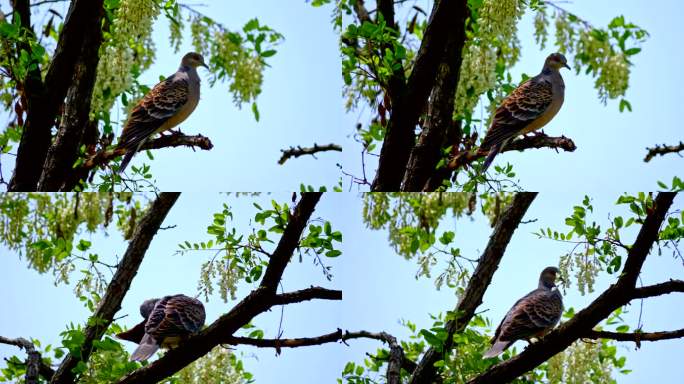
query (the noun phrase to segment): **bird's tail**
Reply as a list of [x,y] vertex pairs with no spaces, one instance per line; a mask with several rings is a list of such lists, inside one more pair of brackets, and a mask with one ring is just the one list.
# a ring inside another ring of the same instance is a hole
[[490,148],[489,152],[483,164],[483,166],[481,170],[481,173],[485,173],[493,161],[496,156],[499,152],[501,148],[501,144],[496,144]]
[[496,341],[492,346],[483,356],[483,358],[490,358],[498,356],[500,354],[506,349],[510,346],[511,342],[509,341]]
[[124,156],[118,171],[116,172],[121,173],[125,170],[125,169],[131,160],[134,155],[135,155],[136,151],[132,150],[129,150]]
[[156,352],[159,348],[159,344],[155,341],[153,337],[148,334],[145,334],[139,345],[130,357],[130,361],[142,361],[146,360]]

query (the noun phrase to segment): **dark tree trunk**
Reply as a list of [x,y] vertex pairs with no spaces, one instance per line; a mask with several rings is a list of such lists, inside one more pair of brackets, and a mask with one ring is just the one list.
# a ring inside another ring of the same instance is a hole
[[101,23],[94,20],[101,20],[104,0],[73,0],[71,4],[62,29],[54,55],[46,74],[44,84],[39,87],[26,87],[26,96],[29,101],[26,123],[23,128],[22,137],[19,144],[14,172],[9,187],[9,191],[36,191],[52,140],[52,134],[51,130],[54,125],[69,88],[72,84],[77,64],[81,58],[84,42],[96,35],[101,27]]
[[371,187],[372,191],[399,191],[405,173],[411,152],[415,144],[415,130],[420,114],[426,105],[428,97],[436,82],[439,67],[446,49],[448,38],[465,27],[454,28],[454,23],[465,19],[468,11],[467,0],[436,0],[434,5],[412,72],[406,84],[398,95],[392,95],[392,112],[381,151],[377,173]]
[[70,190],[72,188],[65,188],[65,183],[79,154],[79,148],[85,131],[89,124],[89,117],[92,94],[96,79],[99,56],[98,52],[102,42],[102,29],[100,27],[105,12],[101,7],[97,15],[93,15],[88,21],[91,25],[85,27],[93,32],[86,36],[74,70],[73,81],[67,92],[67,96],[59,130],[52,146],[49,148],[38,187],[40,191]]

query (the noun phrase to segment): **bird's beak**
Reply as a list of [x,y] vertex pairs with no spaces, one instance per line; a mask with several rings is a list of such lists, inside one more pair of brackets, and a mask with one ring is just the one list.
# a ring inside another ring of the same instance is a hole
[[566,62],[563,66],[568,69],[571,70],[571,68]]
[[205,67],[207,69],[209,69],[208,65],[204,62],[203,62],[199,65]]

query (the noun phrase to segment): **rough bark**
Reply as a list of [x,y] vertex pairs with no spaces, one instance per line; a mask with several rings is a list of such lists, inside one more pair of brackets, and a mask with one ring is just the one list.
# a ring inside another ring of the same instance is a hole
[[[482,302],[482,298],[496,270],[514,233],[537,194],[529,192],[517,193],[509,206],[498,219],[488,243],[467,286],[454,311],[461,314],[458,318],[448,321],[445,326],[448,335],[442,349],[444,351],[450,351],[453,345],[453,335],[463,331],[474,315],[477,308]],[[443,353],[431,347],[423,356],[410,378],[409,384],[432,383],[438,379],[438,371],[434,364],[443,358]]]
[[79,356],[70,353],[64,358],[52,379],[50,384],[73,384],[75,376],[72,370],[80,361],[87,362],[92,352],[93,341],[100,339],[113,320],[115,314],[119,310],[124,297],[128,291],[149,246],[156,233],[170,210],[181,193],[161,193],[151,206],[149,210],[137,225],[130,243],[109,284],[103,297],[91,319],[97,319],[96,323],[89,321],[84,331],[85,340],[81,348]]
[[452,132],[461,125],[454,124],[453,117],[455,96],[460,76],[460,71],[462,60],[462,51],[466,40],[465,25],[469,12],[463,12],[458,14],[454,22],[453,32],[449,35],[445,49],[439,64],[436,83],[432,90],[427,108],[427,116],[418,140],[411,153],[401,188],[405,191],[418,191],[422,190],[428,179],[435,172],[438,162],[442,156],[441,149],[449,145],[459,146],[460,132]]
[[433,7],[411,74],[404,86],[400,86],[398,91],[393,95],[390,87],[390,94],[392,98],[392,111],[380,155],[379,164],[376,176],[371,187],[375,191],[398,191],[404,175],[412,148],[415,144],[415,135],[414,131],[419,117],[425,106],[429,95],[435,83],[440,62],[445,51],[448,39],[458,28],[453,28],[454,19],[459,20],[466,16],[460,16],[467,14],[467,0],[436,0]]
[[71,4],[60,34],[53,58],[48,68],[45,78],[44,85],[31,91],[32,95],[29,99],[26,122],[23,128],[22,135],[18,149],[14,172],[9,187],[9,191],[35,191],[45,163],[48,150],[51,144],[51,129],[55,124],[58,113],[73,79],[73,75],[82,49],[82,43],[86,37],[96,33],[101,26],[92,22],[94,18],[101,14],[104,0],[73,0]]
[[98,51],[103,41],[101,24],[104,16],[104,9],[100,8],[98,14],[93,14],[88,21],[91,25],[85,27],[92,32],[87,35],[83,41],[81,50],[74,69],[73,82],[68,90],[60,127],[54,140],[48,151],[42,174],[38,186],[39,191],[53,191],[64,190],[65,183],[79,155],[79,150],[85,130],[90,122],[90,111],[92,94],[95,84],[99,59]]
[[529,346],[520,354],[510,359],[493,366],[485,372],[470,380],[469,384],[500,383],[508,382],[533,369],[556,354],[564,350],[577,340],[590,333],[597,324],[608,317],[615,310],[626,304],[635,297],[636,290],[635,285],[642,266],[654,243],[658,238],[659,229],[674,198],[675,193],[661,193],[656,197],[654,207],[646,218],[633,245],[630,249],[623,269],[617,282],[612,285],[588,306],[579,312],[571,319],[554,330],[544,337],[540,341]]
[[55,372],[50,367],[42,361],[42,356],[35,348],[34,344],[29,340],[19,337],[21,338],[12,339],[0,336],[0,343],[3,344],[13,345],[21,348],[25,350],[27,354],[25,380],[25,384],[36,384],[40,383],[39,375],[44,377],[42,378],[49,380]]

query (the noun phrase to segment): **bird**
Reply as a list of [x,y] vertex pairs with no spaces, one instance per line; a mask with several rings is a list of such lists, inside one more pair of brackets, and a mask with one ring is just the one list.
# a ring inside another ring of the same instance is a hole
[[539,338],[555,327],[561,317],[563,310],[562,297],[555,284],[556,279],[560,273],[559,269],[551,266],[544,269],[540,274],[538,288],[529,293],[515,303],[498,326],[491,341],[492,346],[482,357],[491,358],[499,355],[517,340],[523,339],[529,341],[531,337]]
[[139,345],[130,357],[130,361],[141,361],[146,360],[160,348],[175,348],[180,341],[198,332],[204,324],[206,316],[203,304],[199,300],[180,294],[162,297],[161,299],[151,299],[144,301],[140,308],[140,312],[144,320],[128,331],[119,333],[115,336],[121,339],[138,343]]
[[196,68],[200,66],[208,68],[201,53],[190,52],[183,56],[179,69],[175,73],[153,87],[136,105],[131,112],[118,141],[117,149],[125,149],[125,155],[117,172],[123,172],[132,158],[145,142],[157,133],[161,133],[173,128],[185,120],[194,110],[199,102],[200,94],[200,80]]
[[496,110],[490,127],[480,147],[481,150],[488,150],[488,154],[480,172],[484,173],[504,146],[517,136],[526,134],[542,128],[557,114],[563,104],[565,86],[559,70],[564,67],[570,69],[565,56],[560,53],[552,53],[546,59],[541,73],[529,79],[512,91],[510,95],[505,98]]

